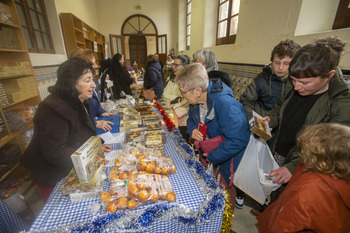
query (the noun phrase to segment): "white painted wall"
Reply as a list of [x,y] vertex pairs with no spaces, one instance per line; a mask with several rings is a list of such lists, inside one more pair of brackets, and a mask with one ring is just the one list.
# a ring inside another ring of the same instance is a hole
[[[54,23],[50,23],[55,43],[56,55],[40,54],[30,54],[34,66],[43,65],[59,64],[66,59],[61,28],[58,16],[60,12],[70,12],[104,35],[109,45],[109,34],[121,34],[121,27],[126,18],[134,14],[142,14],[151,18],[158,28],[158,34],[168,34],[168,50],[173,47],[177,53],[184,53],[191,57],[196,50],[204,48],[212,50],[217,56],[218,61],[223,62],[265,64],[269,62],[270,52],[275,45],[286,38],[292,39],[303,45],[311,42],[315,39],[330,36],[336,36],[348,42],[341,60],[339,67],[345,69],[350,69],[350,29],[330,30],[338,0],[271,0],[267,1],[255,0],[242,0],[240,11],[237,39],[234,45],[215,46],[216,26],[216,0],[192,0],[191,49],[187,51],[185,44],[185,17],[186,9],[185,0],[100,0],[44,0],[52,4],[48,11]],[[134,9],[137,4],[141,4],[141,10]],[[317,25],[317,30],[310,32]],[[317,11],[312,11],[314,6]]]
[[[297,25],[296,27],[295,34],[298,35],[312,34],[327,31],[331,31],[339,3],[340,0],[304,0],[302,3]],[[322,17],[319,16],[322,15]]]
[[[129,1],[121,0],[98,0],[96,2],[97,6],[96,11],[98,15],[98,20],[100,22],[99,32],[104,34],[107,43],[109,43],[109,34],[114,34],[121,35],[121,29],[124,21],[130,16],[136,14],[141,14],[150,18],[155,24],[158,31],[158,35],[167,34],[167,49],[168,51],[176,46],[177,38],[178,25],[177,21],[178,17],[178,1],[170,0],[127,0]],[[141,7],[141,10],[136,10],[135,8],[139,3]]]
[[[215,46],[215,40],[212,39],[217,30],[208,30],[213,26],[207,22],[216,21],[216,14],[203,14],[200,10],[192,12],[192,19],[191,49],[187,51],[184,47],[181,47],[179,53],[184,53],[190,56],[198,49],[203,48],[209,49],[216,54],[218,61],[223,62],[263,64],[269,63],[270,53],[274,46],[284,39],[292,39],[303,45],[311,42],[315,39],[330,36],[336,36],[348,42],[340,62],[339,67],[345,69],[350,69],[350,28],[337,30],[329,30],[330,25],[334,22],[328,23],[322,27],[319,26],[317,32],[312,32],[306,33],[306,26],[303,30],[303,34],[296,35],[297,25],[303,25],[306,23],[313,23],[316,25],[321,21],[330,20],[330,12],[335,15],[334,8],[334,2],[338,2],[338,0],[314,0],[315,5],[321,10],[316,15],[308,16],[305,14],[299,17],[301,9],[305,11],[308,7],[312,9],[313,5],[301,5],[305,1],[313,1],[313,0],[271,0],[267,1],[255,0],[242,0],[240,7],[240,12],[237,39],[235,45],[227,45]],[[204,0],[192,0],[192,8],[200,8],[203,4]],[[179,33],[179,41],[182,40],[183,34]],[[178,17],[183,17],[180,11]],[[210,12],[210,9],[206,9],[205,12]],[[180,25],[178,31],[182,30]],[[180,8],[182,3],[178,3]],[[207,0],[207,8],[209,4]]]
[[30,53],[30,58],[33,66],[40,66],[55,65],[60,64],[66,60],[67,58],[63,36],[59,16],[60,13],[72,13],[90,26],[98,31],[99,27],[95,0],[45,0],[45,4],[49,20],[50,27],[55,50],[55,54]]

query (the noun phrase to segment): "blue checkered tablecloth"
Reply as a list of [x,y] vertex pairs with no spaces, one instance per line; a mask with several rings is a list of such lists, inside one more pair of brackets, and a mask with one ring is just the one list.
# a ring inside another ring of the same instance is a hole
[[0,232],[13,233],[11,232],[15,233],[29,229],[26,223],[10,208],[7,205],[4,201],[0,199],[0,220],[1,218],[0,225]]
[[[100,202],[99,197],[77,202],[71,202],[68,196],[61,195],[60,187],[63,181],[62,179],[56,186],[47,203],[31,227],[30,232],[45,232],[57,230],[64,232],[72,230],[72,225],[82,224],[91,221],[96,217],[106,215],[103,209],[98,206]],[[173,139],[167,134],[167,141],[164,147],[165,154],[173,159],[177,169],[176,173],[169,176],[174,188],[176,195],[176,203],[168,203],[164,201],[159,202],[168,205],[174,205],[180,207],[198,214],[199,206],[204,200],[206,196],[201,190],[184,160],[177,152],[175,148]],[[126,232],[200,232],[220,232],[222,223],[222,218],[224,209],[223,208],[211,215],[207,221],[198,223],[194,226],[190,226],[185,224],[179,223],[176,218],[171,218],[171,216],[158,218],[148,226],[144,228],[136,230],[115,229],[111,232],[119,231]],[[139,212],[148,208],[159,205],[159,203],[143,205],[133,211],[129,210],[125,210],[128,215],[133,215],[137,211]],[[113,144],[111,149],[116,149],[120,148],[120,144]],[[104,190],[108,190],[109,184],[105,180]],[[194,219],[199,216],[193,216]]]

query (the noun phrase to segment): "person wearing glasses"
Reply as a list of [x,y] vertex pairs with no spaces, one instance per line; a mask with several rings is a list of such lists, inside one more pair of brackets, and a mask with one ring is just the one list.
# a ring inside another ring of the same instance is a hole
[[177,74],[182,68],[191,63],[190,56],[180,54],[176,56],[172,64],[173,74],[166,79],[165,85],[166,85],[164,90],[163,97],[165,104],[172,108],[175,113],[175,119],[177,123],[178,127],[183,138],[187,141],[189,140],[189,136],[187,133],[187,122],[188,114],[187,114],[189,107],[188,103],[185,99],[181,97],[181,94],[177,84],[174,81]]
[[207,154],[202,154],[203,158],[210,162],[215,166],[219,166],[222,182],[228,186],[226,189],[230,195],[231,207],[233,210],[236,196],[236,189],[233,185],[233,174],[236,170],[243,155],[250,138],[250,132],[248,122],[242,104],[237,101],[234,97],[231,89],[226,85],[222,83],[220,79],[215,79],[209,80],[206,70],[201,64],[196,63],[185,66],[176,74],[175,82],[179,87],[182,97],[186,99],[190,105],[187,123],[187,132],[194,140],[203,141],[203,134],[198,130],[199,122],[204,123],[207,127],[206,139],[214,138],[222,135],[224,139],[219,146]]
[[264,117],[264,120],[268,121],[270,126],[276,130],[274,135],[269,141],[271,151],[280,168],[271,171],[270,177],[273,177],[273,182],[283,184],[280,188],[270,194],[272,203],[282,192],[292,177],[293,173],[300,161],[300,158],[294,155],[297,150],[296,139],[302,130],[310,125],[322,123],[338,123],[350,125],[350,89],[344,81],[341,71],[337,67],[339,63],[341,53],[345,46],[345,42],[337,38],[331,37],[317,40],[312,44],[309,44],[302,47],[294,56],[289,66],[289,71],[294,87],[279,104]]

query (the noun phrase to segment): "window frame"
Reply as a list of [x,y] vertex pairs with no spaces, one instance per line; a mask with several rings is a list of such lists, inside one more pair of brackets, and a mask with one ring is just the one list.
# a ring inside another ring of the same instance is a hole
[[[188,16],[191,16],[192,9],[192,0],[186,0],[186,18],[185,23],[186,21],[185,25],[186,24],[185,28],[186,32],[186,40],[185,38],[186,46],[186,50],[189,50],[190,49],[190,45],[189,45],[188,46],[188,41],[189,39],[189,44],[190,44],[190,37],[191,33],[192,32],[188,32],[187,28],[189,27],[191,28],[191,22],[192,18],[189,23],[187,22]],[[191,12],[188,12],[188,8],[189,9],[188,5],[190,5],[191,7]],[[189,30],[191,31],[191,29]]]
[[[35,8],[30,8],[28,5],[27,0],[15,0],[15,3],[17,12],[18,12],[17,5],[18,4],[22,6],[23,8],[23,12],[27,25],[21,25],[22,28],[26,28],[28,30],[31,41],[33,47],[31,49],[27,44],[28,50],[29,52],[38,53],[47,53],[54,54],[55,52],[49,23],[45,4],[44,0],[33,0],[34,6],[36,1],[40,1],[42,9],[42,11],[37,10],[35,6]],[[34,29],[29,9],[33,11],[34,12],[38,22],[39,26],[40,29]],[[35,33],[36,31],[40,33],[41,39],[43,44],[45,48],[39,48]],[[43,35],[44,33],[48,35],[48,41],[50,44],[50,48],[47,48],[45,39],[44,39]],[[38,18],[39,15],[43,16],[44,22],[47,25],[43,26],[42,27],[39,17]],[[42,30],[45,26],[47,30],[47,31]]]
[[[224,0],[220,3],[221,0],[218,0],[217,15],[217,20],[216,41],[216,45],[234,44],[236,40],[236,37],[237,33],[233,35],[230,35],[230,33],[231,19],[235,17],[239,17],[239,10],[237,14],[231,15],[232,11],[233,3],[233,1],[241,1],[239,0]],[[227,1],[229,5],[228,8],[227,17],[221,20],[220,19],[220,6],[227,3]],[[227,25],[226,30],[226,36],[224,37],[219,38],[218,36],[219,34],[219,24],[226,21]]]
[[339,3],[337,11],[332,28],[332,30],[348,28],[350,27],[350,20],[349,22],[350,16],[350,1],[348,0],[340,0]]

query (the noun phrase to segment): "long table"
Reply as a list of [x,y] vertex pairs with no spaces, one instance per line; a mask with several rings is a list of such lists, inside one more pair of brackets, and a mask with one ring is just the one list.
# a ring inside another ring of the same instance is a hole
[[[202,232],[220,232],[221,228],[224,209],[224,195],[221,189],[212,183],[207,188],[206,183],[210,178],[209,173],[204,174],[199,162],[180,155],[181,154],[186,154],[179,145],[178,132],[170,133],[165,130],[167,135],[167,141],[163,148],[166,155],[172,158],[177,168],[176,173],[169,176],[174,188],[177,200],[173,203],[162,201],[151,204],[147,204],[139,207],[135,210],[118,211],[113,214],[107,214],[100,205],[99,197],[77,202],[71,202],[68,196],[63,196],[60,189],[63,180],[59,181],[48,201],[31,227],[30,232],[90,232],[91,229],[99,229],[96,231],[111,232]],[[109,183],[105,180],[104,190],[108,190]],[[116,149],[121,145],[113,144],[111,149]]]

